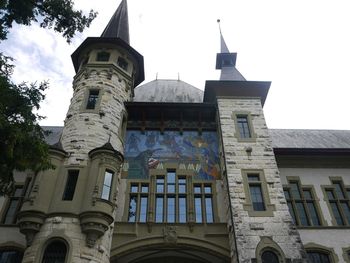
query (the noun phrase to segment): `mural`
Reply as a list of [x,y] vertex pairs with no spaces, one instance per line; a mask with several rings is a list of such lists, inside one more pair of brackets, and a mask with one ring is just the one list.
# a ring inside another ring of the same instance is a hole
[[150,169],[162,169],[162,163],[178,163],[180,169],[195,170],[195,175],[198,179],[211,180],[219,178],[220,173],[219,168],[218,141],[216,132],[203,132],[200,137],[196,131],[184,131],[182,135],[175,131],[167,131],[162,134],[158,131],[147,131],[142,134],[141,131],[127,131],[125,153],[125,162],[123,171],[123,175],[129,179],[148,179]]

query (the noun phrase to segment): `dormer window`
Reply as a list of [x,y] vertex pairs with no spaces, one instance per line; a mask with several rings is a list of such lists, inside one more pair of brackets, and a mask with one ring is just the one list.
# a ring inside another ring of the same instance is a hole
[[110,57],[110,53],[108,52],[102,51],[97,53],[96,61],[104,62],[108,62]]
[[125,58],[119,57],[117,61],[117,65],[124,70],[127,71],[128,67],[128,62],[124,59]]

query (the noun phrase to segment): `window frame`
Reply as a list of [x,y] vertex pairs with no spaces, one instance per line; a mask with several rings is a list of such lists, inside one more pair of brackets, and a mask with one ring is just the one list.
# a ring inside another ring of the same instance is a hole
[[[80,170],[78,169],[68,169],[66,179],[65,185],[62,197],[62,201],[73,201],[75,194],[79,178]],[[68,184],[71,177],[72,176],[76,176],[76,180],[75,180],[73,192],[69,200],[69,198],[65,198],[67,192],[69,187]],[[74,171],[74,175],[73,173]]]
[[[273,213],[276,209],[274,204],[271,204],[266,180],[265,175],[263,170],[254,170],[248,169],[250,170],[243,169],[241,172],[242,174],[244,189],[246,200],[246,201],[243,205],[244,210],[248,211],[249,216],[253,217],[257,216],[260,217],[264,216],[265,217],[272,217]],[[263,199],[264,200],[265,210],[261,211],[254,210],[253,204],[251,199],[250,184],[255,185],[260,185],[261,187]],[[248,179],[248,175],[252,175],[255,174],[259,175],[259,181],[253,181],[249,182]]]
[[56,242],[60,242],[65,245],[66,249],[64,263],[70,262],[71,254],[71,245],[67,240],[60,237],[51,237],[53,238],[49,238],[43,245],[41,250],[37,250],[40,251],[40,262],[43,262],[44,260],[46,250],[52,243]]
[[[97,62],[109,62],[111,58],[111,52],[109,52],[105,50],[100,50],[96,52],[95,62],[96,61]],[[102,54],[107,57],[106,61],[105,59],[99,59],[101,55]]]
[[[238,142],[256,142],[257,135],[256,134],[254,130],[251,113],[247,111],[237,111],[232,113],[232,118],[234,121],[235,131],[234,135],[236,138]],[[250,137],[242,137],[240,131],[238,120],[239,117],[244,117],[247,119],[247,123],[250,135]]]
[[[84,92],[84,97],[83,101],[81,105],[80,111],[83,112],[94,113],[99,114],[101,109],[100,108],[102,97],[104,93],[104,89],[97,87],[88,87]],[[98,97],[96,101],[94,109],[88,109],[87,106],[90,94],[90,91],[98,91]]]
[[335,253],[334,248],[330,248],[319,244],[313,243],[308,243],[304,245],[304,250],[305,248],[306,253],[311,252],[317,252],[327,254],[330,260],[330,263],[334,263],[339,262],[339,259],[337,254]]
[[[350,225],[350,196],[349,192],[350,188],[350,185],[345,185],[343,180],[342,177],[329,177],[331,185],[321,185],[324,197],[324,200],[328,206],[332,224],[337,227],[349,227]],[[343,222],[343,224],[338,224],[336,217],[334,214],[331,203],[335,203],[339,212],[341,219]],[[339,183],[340,184],[343,195],[346,198],[339,198],[337,195],[337,189],[335,185],[335,183]],[[349,214],[347,214],[342,206],[343,203],[346,203],[349,209]],[[330,200],[328,196],[328,191],[330,191],[333,193],[334,199]]]
[[[299,228],[317,228],[322,227],[326,225],[326,221],[324,219],[322,211],[319,204],[319,199],[317,196],[313,185],[303,185],[301,182],[299,177],[294,176],[286,177],[288,184],[283,185],[284,195],[286,191],[289,193],[289,199],[285,196],[288,207],[292,218],[295,225]],[[308,225],[303,225],[299,215],[299,211],[297,207],[296,203],[301,203],[304,209]],[[320,225],[315,225],[309,208],[308,203],[312,203],[316,213]],[[294,197],[292,193],[292,189],[291,184],[293,183],[297,184],[298,190],[300,197],[300,199]],[[305,191],[309,191],[311,195],[311,199],[305,198]],[[291,204],[292,214],[290,210],[289,203]]]
[[[111,202],[111,199],[113,191],[113,186],[115,179],[115,171],[106,167],[104,170],[103,175],[101,187],[101,192],[99,198],[102,200]],[[109,187],[108,198],[109,199],[103,198],[105,182],[106,174],[107,172],[111,174],[111,179]]]

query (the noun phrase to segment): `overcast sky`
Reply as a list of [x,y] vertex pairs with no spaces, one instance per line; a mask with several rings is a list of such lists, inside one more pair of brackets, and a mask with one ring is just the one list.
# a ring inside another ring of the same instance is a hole
[[[205,80],[215,80],[219,78],[219,72],[215,70],[215,59],[220,47],[218,26],[216,20],[220,17],[222,31],[230,51],[238,53],[236,66],[248,81],[273,81],[264,107],[266,120],[269,128],[339,129],[350,129],[350,111],[349,107],[350,87],[350,4],[348,0],[306,0],[284,1],[280,0],[128,0],[130,39],[131,45],[144,56],[146,79],[144,83],[155,79],[157,72],[160,79],[176,79],[180,74],[180,79],[200,89],[204,89]],[[48,117],[40,124],[62,126],[72,95],[72,80],[75,73],[69,56],[87,36],[99,36],[119,4],[120,0],[75,0],[76,8],[87,11],[92,8],[99,13],[90,28],[77,36],[70,45],[59,35],[49,30],[42,29],[35,25],[30,27],[14,26],[7,40],[0,45],[0,50],[14,57],[17,65],[14,76],[15,82],[49,80],[50,86],[46,100],[43,104],[41,113]]]

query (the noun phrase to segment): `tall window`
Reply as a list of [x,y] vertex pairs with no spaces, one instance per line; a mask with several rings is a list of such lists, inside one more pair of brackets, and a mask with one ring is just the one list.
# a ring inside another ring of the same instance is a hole
[[262,258],[261,256],[262,262],[263,263],[279,263],[279,261],[278,257],[274,252],[267,250],[262,253]]
[[44,253],[42,263],[64,263],[66,258],[67,251],[67,247],[64,242],[57,240],[52,242],[46,247],[46,248]]
[[24,186],[16,186],[14,191],[10,197],[9,200],[6,211],[5,210],[4,216],[2,222],[4,224],[16,224],[17,218],[17,214],[19,211],[22,204],[23,198],[25,194]]
[[73,200],[74,195],[77,182],[79,173],[79,170],[69,170],[68,173],[67,179],[63,196],[62,200]]
[[254,211],[264,211],[266,210],[262,189],[262,184],[260,176],[260,174],[256,173],[248,173],[247,176],[249,187],[250,196]]
[[330,257],[328,253],[317,251],[307,251],[307,254],[310,262],[313,263],[331,263]]
[[102,189],[101,199],[108,200],[110,200],[111,189],[112,185],[113,177],[114,173],[112,171],[108,170],[106,170],[104,175],[104,179]]
[[[189,219],[189,202],[193,210],[195,222],[202,223],[204,222],[209,223],[214,223],[213,200],[213,192],[211,183],[195,183],[190,186],[188,177],[181,175],[177,175],[175,170],[168,170],[165,175],[159,175],[155,176],[153,183],[149,184],[145,182],[132,182],[130,185],[130,190],[128,220],[130,222],[140,222],[153,221],[157,223],[186,223]],[[192,187],[191,196],[189,193],[189,187]],[[148,218],[148,215],[153,215],[153,218]],[[151,202],[154,207],[149,207]],[[148,213],[151,209],[152,213]]]
[[23,253],[16,250],[8,249],[0,251],[0,262],[9,263],[22,263]]
[[110,55],[110,53],[103,51],[97,53],[96,61],[105,62],[109,61]]
[[299,226],[320,226],[321,224],[320,218],[316,206],[316,201],[313,193],[309,187],[301,187],[299,181],[290,181],[288,186],[284,187],[284,193],[286,198],[290,213],[295,224]]
[[87,101],[86,109],[95,109],[97,101],[99,97],[99,90],[91,90],[90,89],[89,94]]
[[239,132],[240,138],[251,138],[251,133],[248,120],[248,116],[246,115],[237,115],[237,124]]
[[346,188],[341,180],[332,180],[332,185],[328,187],[328,185],[325,189],[325,190],[331,210],[334,218],[338,226],[339,225],[350,225],[350,188]]

